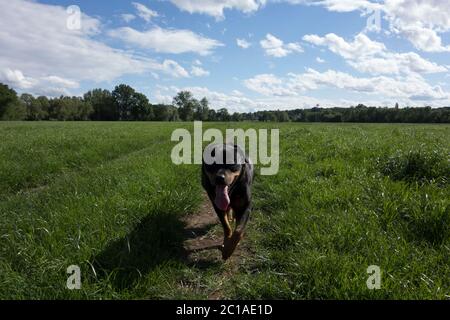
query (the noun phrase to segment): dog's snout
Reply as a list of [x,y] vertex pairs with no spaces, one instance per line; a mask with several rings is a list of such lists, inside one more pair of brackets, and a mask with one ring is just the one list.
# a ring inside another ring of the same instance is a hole
[[225,184],[225,175],[223,174],[217,174],[215,180],[216,184]]

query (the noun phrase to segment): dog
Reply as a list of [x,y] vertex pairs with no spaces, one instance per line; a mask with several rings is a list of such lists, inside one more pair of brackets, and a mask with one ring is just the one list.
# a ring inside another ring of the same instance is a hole
[[[206,192],[222,225],[224,233],[224,237],[223,244],[221,248],[223,260],[227,260],[233,253],[243,235],[250,215],[252,203],[251,198],[251,188],[254,177],[254,170],[253,165],[239,146],[225,143],[226,144],[211,144],[204,149],[202,160],[201,175],[202,185]],[[236,221],[235,231],[233,231],[230,224],[233,220],[234,217]]]

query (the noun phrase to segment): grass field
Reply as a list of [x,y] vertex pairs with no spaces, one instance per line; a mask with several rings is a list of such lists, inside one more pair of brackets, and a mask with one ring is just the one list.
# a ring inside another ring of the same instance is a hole
[[[256,176],[254,188],[254,208],[243,244],[246,248],[244,256],[222,263],[217,257],[198,263],[187,262],[183,254],[184,226],[182,218],[199,210],[203,200],[198,165],[172,165],[169,154],[175,143],[170,141],[171,132],[178,127],[192,128],[192,124],[174,123],[124,123],[0,122],[0,299],[120,299],[207,298],[219,291],[219,298],[292,299],[450,299],[450,190],[449,183],[450,125],[405,125],[233,123],[208,123],[209,127],[280,128],[280,172],[274,176]],[[82,290],[67,290],[68,265],[80,265],[82,278]],[[369,290],[366,285],[369,265],[378,265],[381,270],[381,290]],[[207,232],[220,234],[220,226],[215,226]],[[219,251],[204,254],[220,257]]]

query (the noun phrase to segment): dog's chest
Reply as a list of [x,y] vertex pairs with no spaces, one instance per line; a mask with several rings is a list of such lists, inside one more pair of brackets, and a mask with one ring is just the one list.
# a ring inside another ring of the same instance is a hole
[[245,203],[245,199],[239,194],[232,194],[231,197],[230,202],[230,206],[234,209],[236,209],[244,207]]

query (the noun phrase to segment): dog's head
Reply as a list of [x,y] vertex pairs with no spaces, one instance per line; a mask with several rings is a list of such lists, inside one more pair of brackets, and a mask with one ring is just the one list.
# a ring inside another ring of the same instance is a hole
[[230,204],[229,193],[231,187],[237,180],[241,174],[245,163],[245,157],[243,152],[237,145],[225,144],[211,144],[205,148],[203,155],[203,169],[211,185],[215,188],[216,194],[215,203],[218,208],[226,212]]

